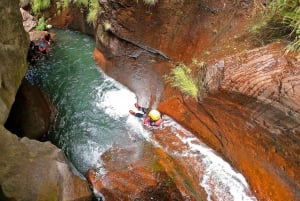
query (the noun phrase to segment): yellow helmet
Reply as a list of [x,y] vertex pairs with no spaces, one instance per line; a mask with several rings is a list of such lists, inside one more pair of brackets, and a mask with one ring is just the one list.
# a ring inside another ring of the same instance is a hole
[[150,118],[155,121],[159,120],[161,117],[161,116],[160,112],[154,109],[152,109],[149,113]]

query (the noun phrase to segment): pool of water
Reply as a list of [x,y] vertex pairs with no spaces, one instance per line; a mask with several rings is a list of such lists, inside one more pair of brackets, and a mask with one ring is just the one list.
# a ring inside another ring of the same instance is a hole
[[133,140],[144,138],[130,125],[138,122],[131,118],[132,122],[128,122],[129,110],[136,101],[135,95],[126,88],[103,74],[95,63],[92,53],[95,47],[94,39],[78,32],[66,30],[55,30],[56,37],[47,56],[40,59],[35,67],[30,67],[26,77],[33,84],[39,86],[48,93],[58,111],[57,121],[53,131],[49,135],[50,139],[59,147],[63,149],[65,153],[79,171],[84,174],[97,160],[100,154],[111,146],[116,143],[129,143]]

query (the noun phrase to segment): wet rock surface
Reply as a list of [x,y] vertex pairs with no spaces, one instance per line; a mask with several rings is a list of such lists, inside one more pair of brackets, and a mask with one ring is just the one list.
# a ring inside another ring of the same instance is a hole
[[61,15],[57,15],[57,10],[55,6],[54,6],[45,13],[45,16],[49,18],[49,23],[55,27],[59,28],[76,30],[89,35],[94,35],[95,33],[95,29],[92,25],[87,23],[86,20],[87,14],[87,9],[71,4],[70,3],[69,8],[67,8],[62,10],[60,14]]
[[0,149],[1,153],[0,160],[0,169],[1,191],[0,196],[1,200],[79,200],[77,201],[91,200],[91,192],[86,180],[77,173],[75,169],[72,170],[63,153],[63,152],[49,142],[44,143],[26,138],[19,138],[0,126],[0,135],[1,139],[0,144]]
[[54,122],[55,116],[57,112],[56,109],[49,99],[48,95],[43,92],[37,87],[32,85],[25,79],[24,79],[17,93],[15,102],[11,109],[9,117],[4,126],[13,133],[17,134],[20,137],[27,137],[33,139],[41,140],[43,136],[47,134],[51,127]]
[[[255,49],[221,59],[213,65],[207,67],[206,79],[208,94],[201,102],[197,103],[180,95],[168,98],[160,104],[160,109],[175,118],[182,124],[189,128],[201,138],[226,158],[246,176],[254,191],[261,200],[297,200],[299,196],[300,178],[296,175],[299,170],[299,140],[298,95],[297,86],[299,69],[299,60],[283,54],[284,48],[283,44],[272,44],[265,47]],[[165,90],[166,94],[171,93]]]
[[27,70],[27,66],[26,57],[29,44],[29,37],[26,33],[22,24],[22,17],[19,8],[19,1],[15,0],[2,0],[0,6],[0,10],[1,16],[6,16],[1,18],[0,41],[0,153],[0,200],[11,200],[15,201],[34,200],[91,200],[91,191],[85,179],[81,177],[73,170],[62,152],[56,147],[49,142],[43,143],[26,138],[20,138],[6,130],[3,126],[7,119],[19,88]]
[[35,18],[28,12],[22,8],[20,8],[20,11],[22,15],[23,22],[23,26],[26,32],[28,32],[35,28],[37,26],[37,22]]
[[[111,32],[105,32],[102,28],[102,24],[98,27],[96,58],[102,68],[112,77],[126,85],[136,93],[141,104],[145,103],[154,106],[159,102],[159,109],[173,118],[217,151],[244,175],[250,184],[253,191],[259,200],[299,200],[300,179],[297,174],[299,170],[299,131],[298,104],[299,100],[298,83],[298,73],[299,61],[292,57],[283,56],[284,49],[282,44],[274,44],[270,46],[256,49],[250,43],[246,36],[247,19],[251,17],[252,9],[258,2],[252,3],[248,1],[215,1],[199,3],[188,1],[178,1],[168,4],[161,1],[153,7],[147,7],[142,4],[123,0],[117,3],[115,1],[105,2],[104,7],[108,14],[103,19],[100,23],[109,22],[112,26]],[[162,75],[168,72],[173,61],[190,61],[194,56],[208,61],[206,82],[208,87],[208,92],[201,102],[188,98],[163,83]],[[172,61],[167,61],[158,56],[139,54],[135,54],[139,49],[133,44],[118,39],[117,34],[134,42],[152,47],[161,51],[170,57]],[[148,90],[153,87],[161,90]],[[145,94],[145,89],[150,91]]]
[[27,69],[26,59],[27,49],[29,42],[23,27],[22,22],[22,17],[20,11],[18,7],[18,3],[14,1],[3,1],[0,7],[0,11],[2,15],[7,17],[1,19],[0,40],[0,94],[0,124],[4,124],[8,116],[11,105],[12,105],[18,88],[21,83],[22,78],[25,73]]
[[[260,126],[255,119],[267,108],[275,115],[276,109],[266,105],[257,103],[255,99],[234,94],[227,94],[223,92],[208,96],[200,105],[196,104],[189,100],[185,100],[180,97],[170,99],[160,105],[160,109],[168,114],[172,115],[178,121],[220,153],[235,167],[239,169],[247,179],[253,190],[260,200],[266,200],[272,198],[272,200],[297,200],[299,185],[299,179],[296,174],[299,170],[298,162],[299,156],[299,149],[297,141],[299,133],[295,133],[293,136],[287,133],[279,135],[275,135],[266,129]],[[274,124],[273,120],[282,116],[277,116],[281,113],[277,113],[273,118],[269,119]]]
[[[205,195],[203,190],[198,193],[194,194],[195,188],[198,184],[192,184],[188,185],[184,183],[187,182],[188,174],[176,164],[172,157],[168,155],[163,151],[146,142],[139,142],[126,146],[122,147],[113,147],[101,156],[101,161],[103,161],[103,166],[92,168],[88,173],[89,180],[97,192],[99,192],[104,196],[106,200],[153,200],[158,201],[163,200],[167,201],[172,200],[205,200]],[[105,173],[102,172],[101,169],[105,169]],[[177,167],[178,171],[173,167]]]

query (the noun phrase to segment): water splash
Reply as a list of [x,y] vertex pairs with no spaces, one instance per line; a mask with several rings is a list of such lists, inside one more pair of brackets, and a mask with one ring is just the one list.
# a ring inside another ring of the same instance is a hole
[[106,114],[107,114],[114,118],[129,116],[129,108],[132,108],[134,103],[136,102],[136,96],[132,93],[129,92],[129,90],[122,88],[124,89],[118,89],[107,91],[99,101],[96,100],[97,104],[103,108]]
[[225,161],[215,153],[212,149],[208,147],[202,142],[192,134],[170,118],[166,116],[166,119],[164,125],[166,127],[170,127],[173,133],[180,142],[188,147],[184,150],[179,149],[170,151],[168,147],[163,147],[168,153],[178,159],[184,160],[193,158],[193,161],[197,161],[193,168],[202,172],[199,177],[199,183],[205,190],[207,194],[207,200],[210,201],[214,200],[223,201],[256,201],[257,199],[253,196],[245,179],[241,174],[236,171]]

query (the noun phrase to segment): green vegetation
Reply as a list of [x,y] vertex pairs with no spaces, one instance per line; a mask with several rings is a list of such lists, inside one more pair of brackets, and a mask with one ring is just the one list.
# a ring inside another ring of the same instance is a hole
[[103,27],[105,31],[107,31],[111,30],[112,25],[108,22],[106,22],[108,21],[104,22]]
[[68,8],[69,4],[69,0],[61,0],[56,2],[56,6],[59,12],[63,9]]
[[[55,2],[58,12],[59,15],[63,9],[68,8],[70,2],[71,3],[75,4],[80,7],[84,7],[88,9],[87,20],[88,23],[91,24],[96,25],[98,14],[101,9],[98,0],[57,0],[53,2]],[[30,0],[32,1],[32,5],[33,11],[35,15],[39,15],[41,11],[42,11],[50,7],[51,5],[51,0]]]
[[192,70],[184,64],[183,63],[179,63],[172,69],[170,75],[169,75],[165,77],[167,82],[168,82],[174,87],[179,88],[181,92],[194,98],[196,98],[198,94],[198,91],[197,82],[192,76]]
[[195,76],[193,76],[191,68],[182,63],[180,63],[174,66],[174,67],[169,75],[165,76],[165,80],[173,86],[177,88],[183,93],[194,98],[197,98],[199,93],[203,90],[205,75],[206,71],[206,67],[204,62],[199,62],[195,59],[193,59],[192,63],[193,67],[196,67],[197,69],[198,74]]
[[87,16],[87,22],[90,24],[94,24],[92,25],[96,26],[97,19],[99,10],[100,10],[100,6],[98,2],[98,0],[91,0],[89,6],[89,12]]
[[266,8],[261,12],[259,17],[262,19],[259,23],[252,27],[252,32],[257,35],[260,40],[261,38],[261,43],[271,42],[275,40],[282,39],[287,39],[291,41],[287,47],[287,52],[291,51],[300,52],[300,4],[299,0],[268,0]]
[[143,0],[143,2],[147,5],[153,6],[154,5],[159,1],[157,0]]
[[33,0],[32,3],[32,8],[34,13],[36,14],[45,9],[50,7],[51,3],[51,0]]
[[160,164],[160,158],[158,155],[155,159],[155,160],[152,165],[153,170],[154,172],[158,172],[162,170],[162,166]]
[[89,4],[89,0],[73,0],[73,3],[77,5],[81,5],[85,7],[88,7]]
[[189,122],[191,121],[191,117],[188,111],[186,111],[181,115],[183,115],[184,121]]
[[165,184],[166,186],[170,188],[174,186],[175,184],[175,176],[172,174],[167,180]]
[[201,94],[201,97],[205,96],[206,91],[205,90],[205,80],[206,72],[207,68],[206,70],[206,65],[204,61],[198,61],[198,60],[194,58],[192,61],[192,64],[197,67],[197,86],[199,86],[199,93],[197,94]]
[[43,15],[40,19],[39,17],[38,23],[36,29],[40,31],[44,31],[46,27],[47,24]]

